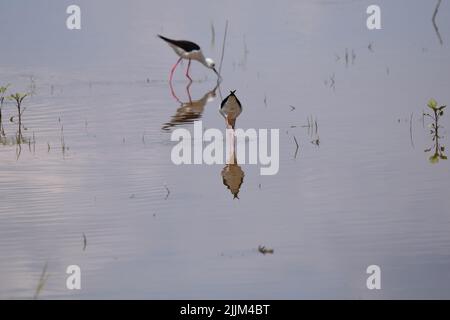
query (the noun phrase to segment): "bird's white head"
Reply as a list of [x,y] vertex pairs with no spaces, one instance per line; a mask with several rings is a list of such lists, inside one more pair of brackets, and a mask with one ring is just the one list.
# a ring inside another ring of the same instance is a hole
[[214,60],[210,58],[205,58],[203,62],[204,65],[209,68],[213,70],[219,78],[220,80],[221,78],[221,77],[217,71],[215,67],[216,67]]
[[221,80],[221,76],[220,75],[216,69],[215,67],[216,67],[214,60],[210,58],[206,58],[205,60],[206,64],[206,66],[214,71],[218,77],[219,81]]
[[207,67],[214,70],[215,68],[215,62],[212,60],[214,59],[208,58],[205,59],[206,65]]

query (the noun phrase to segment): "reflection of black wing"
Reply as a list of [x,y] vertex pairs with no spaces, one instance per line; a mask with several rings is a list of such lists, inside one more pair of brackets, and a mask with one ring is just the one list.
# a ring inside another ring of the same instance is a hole
[[196,51],[196,50],[200,50],[200,47],[196,44],[192,42],[184,40],[176,40],[170,39],[160,35],[158,35],[158,37],[169,43],[174,45],[182,49],[187,52]]

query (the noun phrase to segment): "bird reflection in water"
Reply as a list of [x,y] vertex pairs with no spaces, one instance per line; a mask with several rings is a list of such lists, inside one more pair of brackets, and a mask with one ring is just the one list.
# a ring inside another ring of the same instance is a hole
[[221,171],[221,175],[223,180],[223,184],[229,189],[233,196],[233,199],[239,199],[239,192],[244,180],[244,172],[237,162],[235,128],[236,119],[242,111],[241,103],[235,95],[235,91],[231,91],[229,96],[224,99],[221,104],[220,113],[225,119],[227,128],[226,132],[227,136],[226,140],[228,144],[226,150],[227,150],[226,165]]
[[190,92],[190,88],[191,82],[186,88],[188,99],[190,100],[187,102],[182,102],[176,95],[172,87],[171,88],[173,97],[179,102],[181,106],[177,110],[175,114],[168,123],[165,123],[162,127],[163,130],[169,130],[174,127],[180,125],[192,123],[197,120],[201,118],[202,114],[207,103],[213,101],[216,96],[216,92],[219,86],[219,83],[211,90],[205,94],[201,99],[197,100],[192,100]]

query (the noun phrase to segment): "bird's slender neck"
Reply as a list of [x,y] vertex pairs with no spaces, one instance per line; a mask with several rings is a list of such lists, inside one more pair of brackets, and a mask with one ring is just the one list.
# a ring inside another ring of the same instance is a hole
[[209,68],[208,64],[205,57],[202,52],[200,52],[198,57],[198,61],[204,65],[205,66]]
[[228,129],[230,129],[234,130],[235,126],[236,118],[232,118],[228,117],[226,118],[227,128]]

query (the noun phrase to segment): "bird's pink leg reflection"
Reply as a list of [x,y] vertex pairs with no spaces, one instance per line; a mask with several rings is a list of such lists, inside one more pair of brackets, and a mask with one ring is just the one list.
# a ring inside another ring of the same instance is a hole
[[[175,92],[173,87],[172,82],[169,82],[169,84],[172,96],[176,99],[178,103],[183,104],[183,103],[177,96]],[[190,92],[190,88],[193,82],[191,80],[186,87],[186,89],[187,95],[189,99],[189,103],[192,103],[192,100]]]
[[182,103],[176,95],[172,85],[172,83],[173,82],[169,81],[169,84],[172,96],[181,104],[182,104]]

